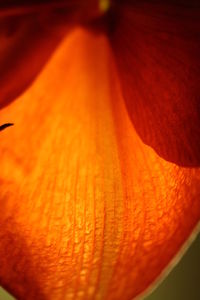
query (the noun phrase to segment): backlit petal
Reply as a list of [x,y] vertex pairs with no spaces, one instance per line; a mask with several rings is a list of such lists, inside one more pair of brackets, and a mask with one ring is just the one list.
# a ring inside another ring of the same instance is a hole
[[141,141],[128,117],[121,95],[118,80],[107,39],[101,35],[94,35],[81,29],[76,29],[63,42],[36,81],[18,100],[0,111],[0,120],[11,120],[16,124],[0,134],[0,204],[1,208],[0,223],[0,282],[19,299],[77,300],[84,299],[130,300],[149,286],[160,274],[188,237],[198,222],[200,215],[199,189],[200,183],[200,171],[196,169],[186,169],[165,161]]
[[94,294],[105,295],[111,276],[110,263],[115,262],[122,229],[118,221],[121,217],[121,213],[123,204],[121,187],[119,182],[120,172],[113,121],[111,113],[107,62],[108,48],[105,38],[101,37],[96,38],[78,30],[74,33],[62,44],[53,58],[33,86],[19,99],[1,112],[0,117],[2,121],[10,119],[15,123],[14,130],[7,129],[1,133],[1,198],[1,206],[3,210],[1,217],[1,236],[0,253],[1,263],[0,276],[4,283],[8,287],[21,299],[80,299]]

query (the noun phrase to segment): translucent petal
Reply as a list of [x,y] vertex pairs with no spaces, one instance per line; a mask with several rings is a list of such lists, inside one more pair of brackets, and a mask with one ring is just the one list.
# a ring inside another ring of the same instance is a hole
[[50,300],[91,299],[128,300],[142,292],[159,276],[189,236],[197,224],[200,217],[199,189],[200,185],[200,171],[196,168],[183,168],[162,159],[149,147],[140,140],[128,116],[120,90],[118,79],[107,39],[101,35],[94,35],[82,29],[76,29],[62,43],[35,82],[18,100],[0,111],[0,118],[3,122],[8,119],[13,121],[16,125],[1,132],[0,153],[0,204],[1,208],[0,223],[0,282],[18,299],[46,299]]

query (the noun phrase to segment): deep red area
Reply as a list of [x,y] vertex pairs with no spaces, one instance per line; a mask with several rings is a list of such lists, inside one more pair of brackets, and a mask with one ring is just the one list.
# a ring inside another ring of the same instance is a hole
[[159,155],[167,160],[183,166],[200,166],[200,160],[200,47],[200,5],[195,1],[190,1],[186,6],[186,1],[172,1],[168,2],[154,1],[128,1],[120,2],[115,6],[118,22],[111,36],[112,43],[115,54],[126,104],[130,117],[138,133],[144,142],[154,148]]

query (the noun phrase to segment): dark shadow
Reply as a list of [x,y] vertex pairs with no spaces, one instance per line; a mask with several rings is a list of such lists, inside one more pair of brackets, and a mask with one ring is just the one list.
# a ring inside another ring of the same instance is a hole
[[129,4],[120,5],[120,1],[115,7],[118,18],[114,30],[109,34],[115,56],[123,94],[128,113],[135,129],[144,143],[150,146],[164,159],[184,167],[200,167],[200,51],[200,8],[195,1],[190,1],[186,8],[183,1],[172,1],[170,5],[165,1],[146,1],[138,2],[124,1]]
[[66,35],[73,25],[73,21],[70,13],[72,11],[63,9],[62,11],[56,10],[47,10],[31,14],[4,16],[5,17],[0,16],[0,109],[7,105],[14,100],[27,89],[41,71],[60,42]]

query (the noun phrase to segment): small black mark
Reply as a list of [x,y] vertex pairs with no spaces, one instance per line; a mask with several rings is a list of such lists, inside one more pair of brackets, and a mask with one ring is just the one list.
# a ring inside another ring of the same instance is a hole
[[0,125],[0,131],[4,130],[5,128],[15,125],[12,123],[6,123],[2,125]]

